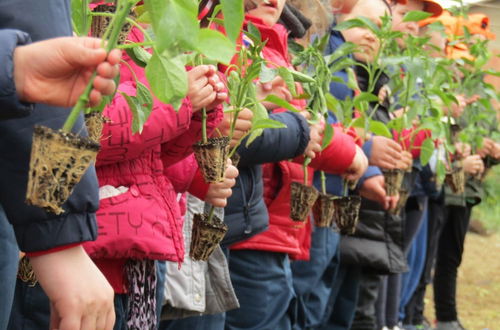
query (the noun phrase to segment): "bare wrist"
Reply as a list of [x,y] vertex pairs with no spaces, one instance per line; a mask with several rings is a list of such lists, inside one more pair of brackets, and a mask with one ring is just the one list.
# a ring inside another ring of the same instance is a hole
[[25,88],[25,77],[26,79],[25,70],[25,56],[26,46],[19,46],[14,50],[13,57],[13,71],[14,81],[18,98],[22,101],[31,101],[26,98]]

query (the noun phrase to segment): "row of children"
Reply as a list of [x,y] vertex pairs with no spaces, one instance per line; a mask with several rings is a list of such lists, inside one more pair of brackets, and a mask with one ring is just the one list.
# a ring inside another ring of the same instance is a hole
[[[115,290],[115,329],[364,329],[396,328],[403,319],[399,313],[400,305],[407,305],[405,324],[421,325],[426,276],[422,276],[421,290],[407,303],[412,294],[401,274],[407,270],[407,256],[427,217],[429,230],[426,274],[430,272],[433,262],[432,242],[437,253],[435,284],[438,329],[460,329],[455,304],[456,271],[460,262],[471,203],[444,207],[443,193],[432,185],[430,166],[423,166],[418,163],[420,143],[413,143],[413,150],[396,139],[361,133],[343,127],[332,112],[325,121],[312,124],[305,99],[295,98],[284,78],[278,76],[269,82],[255,81],[259,100],[273,94],[291,103],[299,112],[289,111],[269,102],[263,103],[273,120],[285,124],[287,128],[267,129],[250,144],[240,143],[252,126],[253,113],[248,108],[240,111],[235,121],[231,111],[223,111],[223,105],[230,96],[225,86],[227,68],[202,65],[188,68],[189,91],[178,110],[155,99],[152,113],[140,134],[132,134],[132,115],[125,95],[134,96],[138,91],[138,80],[147,86],[144,69],[125,56],[126,65],[121,65],[119,91],[103,112],[106,118],[95,168],[99,182],[98,239],[84,243],[83,247]],[[392,29],[416,36],[426,31],[425,25],[441,18],[443,10],[436,2],[424,0],[366,0],[324,1],[244,0],[245,22],[239,41],[240,47],[249,47],[250,42],[244,31],[251,25],[257,28],[265,43],[261,55],[270,66],[293,68],[288,46],[289,34],[301,39],[313,21],[334,16],[334,25],[364,16],[380,27],[384,16],[392,16]],[[322,189],[323,173],[326,178],[325,191],[331,195],[343,196],[345,181],[359,181],[353,192],[362,196],[359,223],[353,236],[315,225],[315,218],[303,223],[291,220],[291,182],[306,182]],[[329,37],[325,55],[332,54],[347,42],[357,45],[357,51],[351,55],[359,89],[367,92],[374,83],[364,64],[377,61],[381,42],[372,31],[363,27],[353,27],[340,31],[315,23],[315,33],[327,33]],[[207,114],[208,134],[233,136],[231,147],[238,146],[239,159],[237,167],[228,162],[223,183],[206,184],[193,155],[193,146],[202,136],[203,113]],[[38,284],[22,279],[17,284],[9,329],[45,329],[50,324],[50,303]],[[221,245],[206,262],[191,260],[189,251],[194,214],[203,213],[206,204],[224,208],[220,216],[229,229]],[[381,170],[409,170],[411,194],[401,214],[394,213],[400,196],[388,196]],[[390,77],[382,73],[377,76],[373,93],[381,100],[370,104],[373,118],[387,124],[396,114],[388,104]],[[483,172],[483,158],[499,159],[499,144],[487,139],[478,155],[471,155],[461,147],[465,171],[471,174]],[[212,16],[219,2],[215,0],[202,0],[199,7],[201,25],[221,30]],[[336,79],[330,85],[330,93],[340,101],[359,93]],[[416,10],[429,12],[433,18],[424,23],[403,20],[407,13]],[[133,42],[143,42],[142,29],[133,28],[127,39]],[[335,132],[327,148],[321,148],[327,125]],[[346,68],[332,74],[347,83],[350,70]],[[450,108],[449,112],[458,117],[466,106],[462,104]],[[25,257],[21,262],[20,273],[25,273],[28,264]],[[312,160],[307,169],[303,170],[304,155]],[[432,34],[433,39],[443,41],[442,35]],[[428,133],[422,131],[420,144]],[[406,44],[400,40],[401,52]],[[464,103],[477,101],[464,98]],[[445,56],[444,49],[436,56]],[[104,325],[88,326],[101,329]]]

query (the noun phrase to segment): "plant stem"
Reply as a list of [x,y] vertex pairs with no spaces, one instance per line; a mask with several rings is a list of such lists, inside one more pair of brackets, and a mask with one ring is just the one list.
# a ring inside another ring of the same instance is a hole
[[208,223],[211,223],[215,213],[215,206],[212,205],[209,212],[207,220]]
[[308,162],[309,164],[311,159],[308,157],[306,157],[303,164],[304,182],[304,183],[307,187],[308,183]]
[[203,144],[207,144],[208,143],[207,130],[207,111],[205,107],[202,110],[202,140]]
[[349,195],[348,194],[349,184],[347,180],[343,180],[343,194],[341,194],[345,197]]
[[321,185],[322,193],[326,195],[327,191],[326,193],[326,176],[324,171],[320,171],[321,179]]
[[[105,49],[107,54],[116,47],[116,44],[123,25],[132,7],[134,6],[135,2],[122,0],[119,5],[116,13],[106,31],[105,36],[109,36]],[[70,132],[75,124],[79,116],[87,106],[90,94],[93,88],[93,83],[98,73],[94,72],[87,86],[75,105],[63,126],[62,131]],[[104,37],[102,41],[106,40]]]

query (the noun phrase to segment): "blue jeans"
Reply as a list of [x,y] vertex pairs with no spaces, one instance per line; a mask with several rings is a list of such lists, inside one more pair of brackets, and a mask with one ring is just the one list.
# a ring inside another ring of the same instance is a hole
[[357,304],[362,268],[354,266],[348,266],[340,264],[338,271],[334,279],[334,285],[330,297],[327,309],[323,317],[322,324],[316,329],[329,330],[347,330],[351,328],[353,322]]
[[268,330],[291,330],[291,323],[288,313],[289,306],[295,295],[293,287],[289,258],[287,254],[274,252],[250,250],[232,250],[230,253],[229,264],[231,279],[241,306],[240,308],[226,313],[225,330],[241,329]]
[[292,313],[292,319],[295,329],[303,329],[314,328],[320,325],[328,304],[329,299],[333,286],[339,263],[339,247],[340,235],[329,228],[315,228],[312,237],[312,245],[310,251],[310,261],[296,261],[292,263],[292,268],[294,287],[297,297]]
[[223,330],[225,321],[225,313],[221,314],[200,316],[196,317],[192,317],[181,319],[176,320],[162,321],[160,324],[159,330]]
[[27,284],[17,279],[15,296],[8,328],[10,330],[30,330],[49,329],[50,323],[50,303],[47,296],[39,284],[37,284],[33,287],[31,287]]
[[9,319],[15,291],[17,271],[18,267],[19,253],[16,240],[13,229],[6,217],[0,204],[0,329],[6,329]]

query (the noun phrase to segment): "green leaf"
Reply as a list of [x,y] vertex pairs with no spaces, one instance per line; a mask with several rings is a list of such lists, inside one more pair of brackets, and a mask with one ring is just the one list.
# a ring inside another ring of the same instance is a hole
[[260,32],[258,28],[251,22],[250,21],[247,25],[247,29],[245,33],[245,35],[251,39],[255,44],[258,44],[262,42],[262,37]]
[[244,16],[244,1],[226,0],[220,0],[224,17],[224,26],[227,34],[230,40],[235,44],[241,32]]
[[148,63],[152,56],[152,54],[147,51],[143,48],[139,46],[137,47],[131,48],[127,48],[126,51],[127,55],[134,61],[134,63],[141,67],[146,67]]
[[132,96],[127,95],[126,93],[120,92],[120,94],[124,97],[128,104],[128,105],[133,117],[132,128],[132,133],[134,134],[138,133],[142,133],[142,131],[145,121],[144,113],[141,111],[141,107],[137,98]]
[[316,83],[316,80],[308,75],[298,71],[292,70],[290,70],[291,73],[294,79],[294,81],[304,83]]
[[325,150],[330,144],[333,138],[334,134],[334,130],[332,125],[327,124],[325,127],[323,139],[322,144],[322,150]]
[[432,14],[427,12],[421,11],[410,11],[404,16],[403,21],[404,22],[417,22],[423,20],[432,16]]
[[198,42],[198,37],[199,23],[197,18],[198,12],[198,2],[195,0],[145,0],[145,5],[151,17],[153,28],[156,38],[156,43],[157,49],[160,53],[166,50],[175,51],[182,54],[182,47],[186,47],[191,49],[195,49]]
[[262,62],[261,67],[259,78],[260,82],[264,83],[268,83],[272,81],[276,78],[278,74],[278,70],[273,68],[268,67],[264,62]]
[[199,31],[199,35],[197,47],[197,50],[208,58],[219,62],[225,64],[229,64],[236,52],[235,44],[234,44],[225,36],[220,32],[212,29],[208,29],[204,28]]
[[388,138],[392,138],[393,137],[390,131],[385,124],[379,121],[374,120],[370,120],[369,125],[369,131],[376,135],[384,136]]
[[275,95],[269,95],[261,102],[269,102],[279,106],[281,108],[283,108],[293,112],[299,112],[301,111],[288,102],[286,100],[282,99]]
[[278,70],[278,75],[283,78],[284,81],[292,95],[292,96],[296,96],[297,92],[295,82],[292,74],[288,68],[284,67],[279,67]]
[[180,107],[182,100],[187,95],[188,87],[187,74],[180,58],[170,58],[154,53],[146,68],[146,76],[154,94],[161,102],[172,105],[176,110]]
[[346,68],[346,69],[348,76],[348,80],[347,85],[350,89],[355,90],[359,90],[359,86],[353,69],[350,67]]
[[425,166],[428,164],[434,152],[435,147],[434,142],[432,138],[427,138],[422,144],[421,149],[420,160],[422,165]]
[[285,124],[275,120],[269,119],[262,119],[254,123],[256,124],[252,126],[252,130],[265,129],[277,129],[284,128],[288,127]]
[[72,23],[74,32],[79,36],[87,36],[89,32],[91,23],[91,19],[89,5],[89,0],[71,0],[71,5]]
[[371,93],[366,92],[362,92],[354,98],[354,106],[358,109],[363,109],[363,103],[368,102],[366,103],[374,102],[378,102],[378,97]]
[[338,24],[333,28],[338,31],[342,31],[354,28],[363,28],[368,29],[375,33],[379,31],[379,27],[366,17],[361,16],[356,18],[345,21]]

